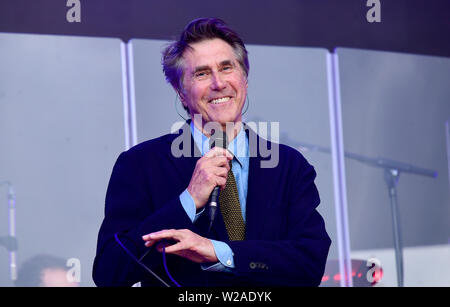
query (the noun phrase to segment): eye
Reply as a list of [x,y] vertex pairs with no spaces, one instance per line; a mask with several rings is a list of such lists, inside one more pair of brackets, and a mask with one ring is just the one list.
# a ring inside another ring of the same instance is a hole
[[199,71],[194,74],[195,78],[200,78],[198,79],[205,78],[208,74],[208,72],[206,71]]
[[223,71],[229,71],[233,69],[233,66],[231,65],[227,65],[223,67],[222,70]]

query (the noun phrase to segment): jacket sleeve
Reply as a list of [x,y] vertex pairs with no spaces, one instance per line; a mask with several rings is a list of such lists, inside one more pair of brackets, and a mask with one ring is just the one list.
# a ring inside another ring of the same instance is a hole
[[[93,279],[97,286],[130,286],[144,278],[148,275],[116,241],[114,235],[118,232],[120,240],[136,258],[140,258],[147,250],[142,239],[143,235],[163,229],[180,229],[184,228],[193,230],[193,224],[180,203],[179,197],[175,197],[164,204],[154,204],[149,194],[147,185],[149,178],[145,175],[144,168],[136,153],[129,151],[121,154],[115,163],[109,183],[105,201],[105,216],[98,235],[97,251],[93,268]],[[162,263],[160,254],[157,258],[159,267]],[[152,257],[145,257],[151,262]]]
[[322,278],[331,241],[325,229],[324,221],[316,209],[320,201],[318,192],[314,182],[316,174],[313,167],[301,156],[301,166],[294,169],[294,175],[288,178],[288,201],[286,211],[286,225],[284,233],[276,240],[257,240],[235,241],[228,242],[234,254],[235,267],[234,272],[241,280],[246,280],[247,284],[252,284],[286,286],[318,286]]

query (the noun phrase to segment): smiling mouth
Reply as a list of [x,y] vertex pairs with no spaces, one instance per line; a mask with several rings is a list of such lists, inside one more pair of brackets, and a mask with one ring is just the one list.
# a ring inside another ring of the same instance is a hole
[[231,97],[227,96],[227,97],[216,98],[208,101],[210,102],[208,103],[214,104],[218,104],[225,103],[231,100]]

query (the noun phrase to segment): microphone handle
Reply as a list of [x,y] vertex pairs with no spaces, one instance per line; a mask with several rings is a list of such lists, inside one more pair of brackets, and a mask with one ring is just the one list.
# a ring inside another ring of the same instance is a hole
[[[208,233],[209,234],[213,223],[215,218],[218,205],[218,200],[219,196],[220,188],[219,186],[216,186],[213,190],[210,196],[209,210],[210,218]],[[217,146],[223,148],[223,149],[227,149],[228,145],[226,132],[224,131],[217,131],[218,133],[215,131],[211,137],[210,140],[210,148],[213,148]]]
[[220,186],[216,186],[213,190],[211,194],[209,206],[209,211],[210,221],[208,230],[208,234],[210,231],[215,218],[218,205],[218,198],[220,190]]

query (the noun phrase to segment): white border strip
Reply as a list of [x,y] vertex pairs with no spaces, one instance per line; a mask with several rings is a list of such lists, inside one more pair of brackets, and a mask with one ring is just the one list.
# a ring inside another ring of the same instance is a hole
[[352,277],[349,230],[347,210],[346,178],[345,173],[344,151],[342,125],[341,106],[340,87],[338,57],[337,53],[328,53],[327,52],[327,59],[328,94],[329,100],[331,146],[332,152],[333,175],[335,207],[337,227],[337,240],[339,255],[339,264],[341,280],[340,285],[344,287],[349,287],[353,286]]
[[129,93],[128,84],[127,61],[127,52],[126,43],[122,42],[120,44],[121,58],[122,80],[122,86],[123,108],[124,129],[125,143],[125,150],[128,150],[130,147],[130,140],[129,117],[129,104],[128,91]]
[[125,140],[125,150],[127,150],[131,147],[137,144],[137,135],[136,112],[134,77],[134,65],[132,43],[130,42],[127,43],[121,42],[121,56],[122,78],[123,109]]
[[133,48],[131,40],[127,44],[127,60],[129,88],[129,98],[130,98],[129,102],[130,118],[131,146],[137,145],[137,133],[136,110],[136,102],[135,89],[134,66]]

